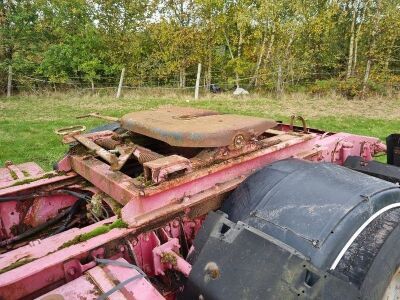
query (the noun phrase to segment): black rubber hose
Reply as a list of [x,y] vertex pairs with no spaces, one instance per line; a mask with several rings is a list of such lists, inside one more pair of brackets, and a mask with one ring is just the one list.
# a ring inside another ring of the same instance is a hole
[[71,208],[69,208],[64,211],[52,219],[36,227],[26,231],[23,233],[17,236],[15,236],[11,238],[0,242],[0,247],[2,247],[6,246],[26,238],[37,233],[46,228],[54,224],[60,220],[64,217],[70,212]]
[[36,197],[41,196],[41,194],[28,194],[26,195],[14,196],[10,196],[0,197],[0,203],[2,202],[17,201],[21,201]]
[[63,223],[52,235],[54,235],[59,233],[67,229],[69,224],[76,213],[78,211],[79,207],[85,199],[81,198],[79,198],[70,208],[69,212],[67,216],[67,217]]
[[17,201],[21,201],[41,196],[48,196],[62,194],[62,193],[71,195],[76,197],[80,199],[90,200],[91,197],[89,195],[69,190],[65,190],[64,189],[60,190],[57,190],[55,194],[55,192],[41,193],[36,193],[21,195],[0,197],[0,203],[2,202]]
[[90,196],[87,194],[85,194],[77,192],[71,190],[67,190],[61,189],[62,190],[57,190],[57,194],[62,193],[68,194],[76,197],[80,199],[89,200],[91,200],[91,196]]
[[22,195],[18,196],[2,197],[0,198],[0,202],[15,201],[20,201],[28,199],[33,197],[60,194],[68,194],[77,197],[78,199],[71,207],[65,210],[61,213],[52,219],[36,227],[26,231],[19,235],[6,240],[0,242],[0,247],[6,246],[21,240],[35,234],[48,227],[54,224],[60,220],[67,215],[68,215],[65,221],[61,227],[57,229],[55,233],[58,233],[65,230],[79,207],[83,200],[90,200],[91,197],[88,195],[69,190],[57,190],[57,193],[49,193]]

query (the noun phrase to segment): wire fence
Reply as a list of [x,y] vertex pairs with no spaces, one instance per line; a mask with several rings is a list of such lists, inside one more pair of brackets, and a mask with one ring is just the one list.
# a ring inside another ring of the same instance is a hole
[[[288,91],[292,91],[298,88],[309,88],[314,85],[318,84],[318,81],[340,80],[343,74],[338,76],[338,72],[300,72],[297,74],[293,71],[286,72],[284,76],[280,76],[278,72],[260,72],[256,74],[237,76],[229,76],[218,70],[214,70],[209,73],[205,72],[201,73],[199,80],[198,88],[203,91],[212,92],[234,91],[238,86],[247,89],[253,89],[278,92]],[[74,76],[57,80],[51,80],[48,78],[34,74],[30,75],[20,74],[14,70],[8,73],[8,89],[11,89],[8,94],[16,94],[20,92],[30,92],[39,93],[43,91],[50,91],[73,90],[95,92],[105,91],[110,93],[117,92],[121,78],[117,76],[98,76],[90,80],[84,77]],[[196,82],[197,76],[193,73],[187,73],[184,80],[177,75],[157,75],[135,76],[129,75],[122,78],[121,90],[158,90],[162,91],[191,92],[196,89]],[[389,89],[395,93],[400,92],[400,78],[399,81],[386,81],[382,89]]]

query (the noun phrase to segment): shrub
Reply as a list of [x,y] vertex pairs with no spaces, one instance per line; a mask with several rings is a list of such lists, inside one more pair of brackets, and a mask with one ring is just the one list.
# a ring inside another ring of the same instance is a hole
[[327,80],[316,80],[311,86],[310,84],[309,91],[313,94],[320,95],[324,95],[328,94],[333,91],[337,90],[337,89],[339,85],[339,81],[335,79],[329,79]]
[[342,81],[340,81],[337,88],[337,92],[338,92],[342,95],[350,99],[352,99],[356,97],[361,95],[362,90],[362,86],[361,81],[355,78],[350,78],[350,79]]

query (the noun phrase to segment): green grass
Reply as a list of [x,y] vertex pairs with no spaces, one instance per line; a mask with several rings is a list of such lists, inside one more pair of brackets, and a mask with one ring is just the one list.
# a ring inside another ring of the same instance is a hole
[[266,117],[288,122],[290,115],[294,113],[303,115],[307,119],[310,126],[331,131],[341,131],[378,137],[383,140],[391,133],[400,132],[400,99],[386,99],[348,100],[335,96],[324,98],[315,98],[302,94],[292,95],[279,99],[267,96],[260,96],[256,95],[245,98],[234,98],[230,95],[206,96],[194,102],[190,95],[165,94],[161,95],[147,91],[147,93],[135,92],[117,100],[111,95],[50,94],[43,96],[16,96],[8,99],[0,97],[0,164],[3,165],[8,159],[17,164],[28,161],[35,161],[47,170],[51,169],[54,162],[61,158],[67,150],[67,146],[62,144],[59,137],[53,132],[57,128],[81,124],[89,128],[105,123],[97,119],[78,119],[74,117],[92,112],[96,112],[113,116],[119,116],[131,111],[140,110],[167,104],[207,108],[229,113],[235,113]]

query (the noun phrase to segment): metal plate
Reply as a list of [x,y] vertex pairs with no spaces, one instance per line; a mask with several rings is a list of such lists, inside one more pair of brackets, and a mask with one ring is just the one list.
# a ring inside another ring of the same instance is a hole
[[220,114],[217,112],[201,109],[169,106],[170,107],[161,107],[155,110],[143,111],[135,112],[124,115],[121,119],[121,125],[124,129],[157,139],[167,143],[173,146],[184,147],[220,147],[234,144],[235,137],[241,136],[246,140],[259,135],[265,131],[276,126],[276,122],[271,120],[256,117],[225,114]]

